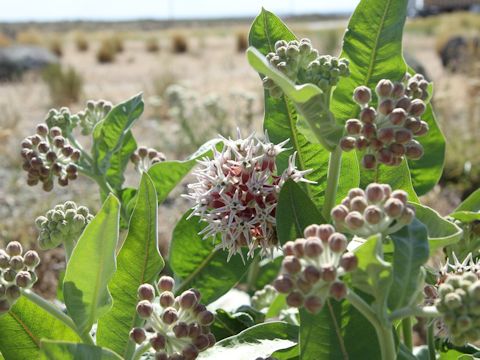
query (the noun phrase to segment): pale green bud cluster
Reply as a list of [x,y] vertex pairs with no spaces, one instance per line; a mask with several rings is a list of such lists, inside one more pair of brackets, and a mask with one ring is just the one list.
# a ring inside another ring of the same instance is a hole
[[83,231],[87,225],[94,217],[85,206],[77,206],[73,201],[68,201],[63,204],[61,204],[48,211],[45,216],[41,216],[36,219],[35,223],[39,231],[39,235],[38,239],[40,247],[43,249],[49,249],[54,248],[65,242],[77,241]]
[[[302,84],[311,83],[317,85],[322,91],[326,92],[338,83],[339,78],[349,76],[348,59],[340,59],[327,55],[320,56],[317,50],[313,48],[310,39],[302,39],[299,41],[295,40],[288,42],[281,40],[276,42],[275,47],[275,52],[269,53],[266,57],[269,62],[296,84]],[[275,83],[272,79],[266,77],[263,79],[264,87],[269,90],[271,96],[275,97],[279,97],[283,94],[281,89]]]
[[262,311],[269,308],[272,303],[279,294],[277,290],[271,285],[267,285],[263,288],[255,292],[251,299],[251,304],[253,308]]
[[113,106],[109,101],[103,100],[93,101],[95,100],[89,100],[85,109],[77,114],[80,124],[82,135],[90,135],[93,131],[95,125],[106,117],[108,113],[112,110]]
[[21,295],[21,288],[27,289],[32,287],[37,280],[35,269],[40,264],[40,259],[38,255],[35,251],[31,250],[22,255],[23,249],[20,243],[13,241],[7,245],[6,250],[0,249],[0,315],[7,313]]
[[78,115],[69,113],[71,112],[67,107],[63,107],[58,110],[52,108],[48,113],[45,119],[45,122],[49,128],[57,127],[61,129],[63,135],[67,137],[78,124],[79,120]]
[[467,272],[461,275],[449,275],[446,279],[444,283],[439,286],[438,291],[439,298],[437,299],[435,304],[437,309],[443,316],[443,320],[447,328],[449,337],[452,343],[459,346],[469,342],[475,342],[480,340],[480,281],[475,273]]

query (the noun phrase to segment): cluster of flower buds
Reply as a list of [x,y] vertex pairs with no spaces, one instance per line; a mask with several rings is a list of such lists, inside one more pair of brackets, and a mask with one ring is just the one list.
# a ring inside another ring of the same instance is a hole
[[222,242],[217,246],[229,252],[229,258],[236,253],[242,254],[241,250],[244,246],[249,248],[248,256],[253,256],[255,249],[260,248],[262,256],[271,255],[274,249],[278,247],[278,243],[275,227],[275,213],[280,189],[287,180],[309,182],[303,177],[311,171],[299,171],[295,165],[295,154],[290,157],[287,169],[280,175],[276,175],[276,166],[275,162],[278,155],[285,150],[284,146],[288,140],[276,145],[270,142],[267,133],[263,142],[252,134],[244,140],[239,136],[237,140],[223,138],[223,148],[222,153],[213,148],[213,159],[205,158],[199,161],[201,168],[195,172],[198,182],[188,185],[190,192],[186,197],[191,199],[196,203],[190,216],[199,216],[201,220],[209,224],[200,233],[206,238],[220,234]]
[[80,157],[80,151],[72,147],[62,134],[61,128],[57,127],[50,128],[45,124],[39,124],[36,129],[36,134],[28,137],[23,140],[21,144],[22,149],[21,154],[24,160],[23,169],[28,172],[28,177],[27,181],[28,185],[33,186],[42,181],[44,191],[52,191],[54,184],[54,178],[57,177],[59,185],[64,186],[68,185],[69,180],[75,180],[78,175],[77,163]]
[[22,257],[23,250],[21,244],[15,241],[11,241],[7,246],[5,250],[0,249],[0,315],[6,313],[21,295],[20,288],[30,289],[37,280],[35,272],[35,268],[40,264],[40,259],[37,253],[32,250],[27,251]]
[[[344,59],[340,59],[328,55],[320,56],[317,50],[312,48],[311,40],[307,39],[302,39],[299,41],[295,40],[288,42],[281,40],[276,42],[275,47],[275,52],[268,53],[266,57],[269,62],[296,84],[300,84],[311,83],[317,85],[321,90],[326,91],[330,88],[336,85],[341,77],[349,76],[348,60]],[[269,90],[272,97],[279,97],[283,94],[281,88],[271,79],[266,76],[263,80],[264,87]]]
[[35,221],[36,226],[39,231],[39,235],[38,239],[40,247],[43,249],[49,249],[54,248],[65,242],[76,242],[87,225],[94,217],[86,206],[78,206],[72,201],[68,201],[63,204],[58,205],[47,212],[45,216],[38,217]]
[[335,225],[340,231],[347,232],[365,238],[377,233],[386,234],[394,233],[404,226],[410,224],[413,220],[415,216],[415,208],[411,205],[407,203],[408,197],[407,193],[402,190],[398,190],[392,191],[391,187],[387,184],[370,183],[367,187],[365,191],[359,188],[355,188],[350,190],[347,197],[338,205],[332,209],[331,215]]
[[106,117],[108,113],[112,110],[113,106],[109,101],[103,100],[93,101],[95,100],[89,100],[87,103],[87,107],[76,115],[79,119],[82,135],[90,135],[93,131],[95,125]]
[[61,129],[63,135],[68,136],[77,125],[79,121],[79,115],[71,114],[69,108],[63,107],[58,110],[52,109],[48,112],[46,117],[45,122],[49,128],[57,127]]
[[173,278],[163,275],[158,282],[159,297],[155,297],[154,287],[149,284],[144,284],[139,287],[138,292],[139,301],[137,305],[137,314],[147,322],[143,328],[135,328],[131,330],[130,337],[137,344],[143,344],[148,341],[155,352],[155,359],[162,360],[191,360],[196,359],[199,353],[214,345],[216,340],[209,327],[215,320],[214,314],[206,309],[204,305],[200,304],[200,293],[194,289],[190,289],[175,297],[172,291],[175,284]]
[[375,169],[378,163],[393,166],[399,165],[404,157],[411,160],[416,160],[422,157],[424,152],[422,145],[413,138],[425,135],[429,129],[428,124],[420,118],[426,110],[426,103],[422,100],[424,96],[417,98],[418,92],[427,91],[428,84],[425,80],[415,81],[422,75],[416,75],[408,81],[407,85],[403,82],[393,83],[389,80],[381,80],[376,87],[376,92],[378,96],[378,105],[376,110],[368,105],[372,98],[370,89],[365,86],[360,86],[355,89],[353,98],[361,107],[359,119],[348,119],[345,125],[346,136],[341,139],[340,146],[345,151],[350,151],[354,149],[364,152],[362,162],[363,167],[367,169]]
[[346,252],[347,242],[346,236],[336,231],[332,225],[309,225],[304,232],[305,238],[297,239],[284,244],[283,249],[285,256],[282,265],[281,275],[275,279],[273,285],[278,292],[287,294],[286,301],[289,306],[296,307],[303,307],[311,313],[318,313],[330,296],[340,301],[347,295],[347,288],[341,278],[345,273],[353,271],[357,268],[358,260],[354,253]]
[[268,309],[277,296],[279,292],[271,285],[266,285],[265,287],[255,292],[251,299],[251,304],[253,308],[262,311]]
[[148,148],[143,146],[137,148],[137,150],[132,154],[130,159],[135,166],[136,170],[140,173],[145,172],[153,165],[157,163],[162,162],[166,160],[166,158],[164,154],[152,148]]
[[450,339],[453,344],[461,346],[467,342],[475,342],[480,340],[480,281],[475,273],[467,272],[461,275],[450,274],[446,279],[444,283],[439,286],[438,291],[438,298],[435,302],[436,309],[443,315],[442,319],[446,327],[447,332]]

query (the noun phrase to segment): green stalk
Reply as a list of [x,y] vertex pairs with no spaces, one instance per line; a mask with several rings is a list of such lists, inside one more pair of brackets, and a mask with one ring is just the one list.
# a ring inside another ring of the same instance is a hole
[[150,342],[146,342],[138,347],[135,351],[131,358],[131,360],[139,360],[141,357],[151,346]]
[[383,360],[392,360],[396,359],[397,355],[394,337],[391,328],[391,324],[388,322],[384,322],[380,320],[372,309],[362,298],[352,291],[348,291],[346,298],[373,326],[374,326],[380,346],[381,354]]
[[428,346],[429,360],[436,360],[436,355],[434,337],[434,327],[433,322],[427,326],[427,342]]
[[435,318],[441,316],[435,306],[426,306],[424,307],[406,307],[398,309],[394,311],[390,314],[389,319],[391,321],[399,320],[407,317],[412,316],[427,318]]
[[407,317],[402,320],[402,325],[403,341],[405,345],[409,350],[413,350],[412,330],[412,324],[411,317]]
[[255,290],[255,283],[257,279],[259,271],[260,271],[260,259],[259,255],[256,255],[252,261],[252,263],[250,264],[247,276],[247,281],[248,291],[252,291]]
[[74,241],[70,239],[71,240],[64,241],[64,245],[65,253],[66,264],[68,264],[69,260],[71,257],[71,255],[75,246],[75,245]]
[[323,210],[324,219],[328,219],[330,217],[330,213],[336,202],[336,197],[339,179],[340,175],[342,155],[342,149],[338,146],[330,153],[327,179],[327,183],[325,191],[325,196]]
[[78,334],[85,344],[95,345],[94,341],[88,332],[83,334],[79,333],[75,324],[72,319],[51,303],[39,296],[29,289],[24,289],[26,290],[22,290],[22,294],[32,302],[40,307],[58,320]]

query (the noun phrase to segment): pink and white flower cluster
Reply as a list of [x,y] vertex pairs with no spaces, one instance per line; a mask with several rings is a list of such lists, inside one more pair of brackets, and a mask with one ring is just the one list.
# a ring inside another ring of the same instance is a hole
[[199,161],[200,167],[195,173],[198,182],[189,185],[189,194],[185,196],[194,201],[195,205],[190,216],[199,216],[201,220],[209,224],[200,233],[206,238],[213,237],[220,233],[221,241],[218,247],[229,252],[228,258],[237,253],[243,257],[241,249],[248,246],[248,257],[253,257],[256,248],[260,248],[262,256],[271,255],[274,249],[278,247],[278,243],[275,227],[276,223],[275,216],[279,193],[285,182],[290,179],[296,182],[311,182],[304,177],[312,170],[298,170],[295,165],[296,154],[291,155],[288,162],[288,167],[281,174],[277,174],[276,161],[278,155],[286,150],[285,145],[289,140],[276,144],[270,142],[267,132],[262,140],[252,134],[244,139],[238,134],[237,140],[222,138],[223,148],[221,152],[213,148],[213,159],[205,158]]

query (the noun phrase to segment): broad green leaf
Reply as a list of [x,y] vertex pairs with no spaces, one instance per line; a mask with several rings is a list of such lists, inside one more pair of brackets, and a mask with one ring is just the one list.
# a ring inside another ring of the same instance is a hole
[[303,234],[303,230],[310,224],[320,224],[324,222],[323,217],[312,202],[296,182],[289,180],[284,185],[281,190],[276,211],[277,237],[282,244],[290,240],[295,240],[299,235],[297,234]]
[[242,331],[256,324],[252,316],[244,312],[237,312],[232,314],[222,309],[217,309],[215,316],[215,322],[211,326],[211,330],[214,335],[218,341],[228,337],[236,335]]
[[300,333],[300,359],[305,360],[358,359],[381,360],[380,349],[378,343],[377,336],[373,327],[351,304],[346,301],[339,302],[332,299],[327,302],[322,310],[318,314],[313,315],[303,310],[300,311],[301,328]]
[[286,298],[285,294],[278,294],[275,299],[271,303],[265,316],[268,319],[272,318],[277,317],[279,316],[281,311],[289,307],[286,303]]
[[227,252],[219,249],[215,249],[216,243],[209,239],[205,240],[198,234],[206,225],[204,222],[199,222],[199,218],[195,216],[187,220],[190,212],[187,212],[176,225],[172,237],[169,254],[169,264],[175,276],[179,278],[177,292],[183,291],[193,287],[199,290],[202,295],[202,302],[207,304],[215,300],[224,294],[239,282],[248,268],[249,262],[244,264],[240,255],[234,255],[227,263]]
[[105,174],[109,182],[115,189],[119,190],[124,180],[123,173],[128,162],[130,156],[136,148],[136,143],[130,130],[134,123],[142,114],[144,105],[142,95],[139,94],[126,101],[115,106],[108,114],[105,119],[98,123],[95,127],[93,133],[93,146],[92,151],[96,168],[101,174]]
[[[362,84],[374,90],[378,81],[385,78],[400,81],[408,70],[402,55],[402,37],[408,0],[362,0],[350,20],[343,42],[341,57],[349,59],[351,76],[340,81],[333,94],[332,103],[332,110],[337,120],[342,123],[357,116],[360,110],[358,106],[352,99],[354,89]],[[418,201],[413,187],[407,162],[403,161],[401,165],[395,168],[380,165],[377,172],[360,169],[361,188],[372,182],[388,183],[395,189],[403,189],[408,192],[412,201]]]
[[15,304],[8,313],[0,317],[0,350],[6,360],[31,360],[40,357],[40,343],[42,339],[52,339],[66,341],[80,341],[78,335],[72,330],[40,307],[25,297],[21,297]]
[[[295,151],[297,152],[297,165],[300,170],[313,169],[313,172],[306,176],[310,180],[315,181],[317,184],[310,184],[304,187],[308,195],[319,209],[323,207],[328,166],[329,151],[316,142],[310,142],[297,128],[298,115],[294,105],[285,95],[278,99],[270,96],[268,91],[265,91],[265,112],[264,127],[268,132],[271,142],[278,143],[290,138],[292,149],[281,154],[277,162],[279,171],[283,171],[287,166],[288,157]],[[257,49],[261,54],[265,55],[273,51],[275,42],[282,39],[288,41],[296,39],[296,37],[280,19],[270,12],[263,9],[252,24],[249,35],[249,44]],[[338,191],[338,199],[344,197],[350,188],[358,186],[359,182],[359,175],[357,161],[355,157],[350,156],[345,158],[342,164],[342,174]]]
[[296,344],[298,333],[298,327],[293,325],[282,322],[270,322],[259,324],[247,329],[235,336],[230,337],[218,342],[215,346],[200,354],[198,359],[219,360],[232,359],[240,359],[240,353],[242,359],[255,359],[259,357],[267,357],[277,350],[288,348]]
[[41,354],[40,359],[43,360],[113,360],[120,360],[123,359],[108,349],[92,345],[77,343],[49,341],[41,341]]
[[429,250],[428,235],[426,226],[416,219],[412,223],[390,236],[394,245],[393,262],[393,283],[390,292],[388,301],[389,309],[394,310],[409,305],[412,299],[417,293],[419,289],[418,287],[425,275],[421,266],[428,260],[429,254]]
[[89,332],[96,320],[111,308],[112,299],[107,286],[113,276],[116,269],[115,254],[119,233],[119,202],[113,195],[109,195],[101,209],[92,221],[86,227],[76,246],[68,263],[63,284],[63,292],[67,310],[81,333]]
[[298,360],[300,355],[300,349],[298,345],[299,344],[296,345],[286,349],[279,350],[272,354],[273,359],[284,360]]
[[415,206],[416,212],[416,218],[426,226],[428,234],[430,252],[432,255],[434,251],[441,247],[457,243],[462,238],[463,230],[454,223],[449,221],[444,218],[434,210],[426,206],[415,203],[410,203]]
[[455,212],[464,211],[479,212],[480,210],[480,189],[478,189],[474,192],[463,201],[455,210]]
[[469,223],[471,222],[480,220],[480,212],[461,211],[457,211],[449,215],[451,217],[456,220],[460,221],[464,223]]
[[134,210],[130,222],[127,236],[117,257],[117,271],[108,285],[113,299],[113,305],[110,311],[99,319],[97,333],[97,343],[114,351],[125,358],[130,358],[135,348],[134,342],[129,341],[129,333],[132,328],[141,324],[136,312],[137,296],[137,288],[144,283],[154,283],[160,272],[164,266],[164,262],[158,250],[157,233],[157,199],[154,186],[148,175],[144,173],[142,177]]
[[354,251],[358,259],[358,268],[352,275],[353,286],[370,295],[374,296],[378,303],[383,303],[384,297],[387,296],[392,282],[392,265],[389,263],[383,260],[379,253],[379,247],[382,247],[382,243],[380,238],[378,235],[374,235],[369,238],[361,245],[357,247]]
[[261,289],[272,282],[278,275],[281,265],[284,256],[279,256],[272,260],[268,258],[262,259],[260,262],[260,270],[256,278],[255,283],[255,289]]

